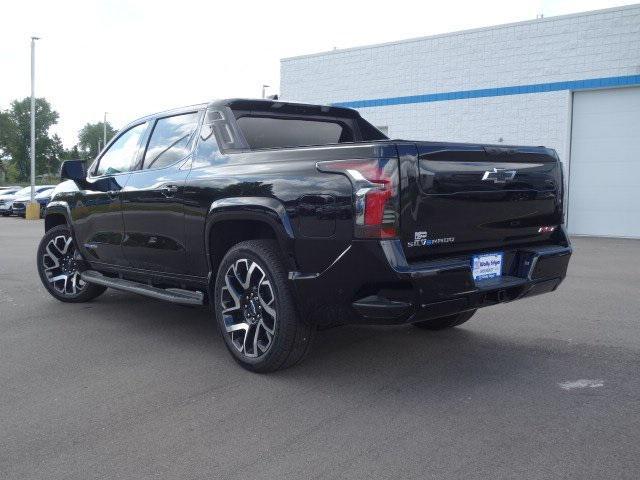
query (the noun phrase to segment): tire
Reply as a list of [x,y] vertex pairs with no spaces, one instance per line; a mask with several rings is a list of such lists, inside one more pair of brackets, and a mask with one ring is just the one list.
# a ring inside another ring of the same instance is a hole
[[261,373],[271,372],[290,367],[300,362],[309,352],[316,329],[300,319],[288,282],[280,251],[276,242],[271,240],[253,240],[242,242],[232,247],[222,259],[215,281],[214,308],[218,326],[227,348],[236,362],[249,371]]
[[37,252],[37,265],[40,278],[47,291],[55,298],[63,302],[78,303],[87,302],[97,297],[105,291],[106,287],[90,284],[80,279],[80,265],[71,233],[67,225],[59,225],[46,232],[39,245]]
[[448,316],[412,323],[414,326],[422,329],[431,330],[439,330],[456,327],[468,321],[476,312],[476,310],[471,310]]

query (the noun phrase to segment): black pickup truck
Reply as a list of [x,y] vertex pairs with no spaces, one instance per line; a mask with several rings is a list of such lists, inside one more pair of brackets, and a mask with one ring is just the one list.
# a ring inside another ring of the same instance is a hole
[[67,302],[88,302],[109,287],[189,306],[210,303],[228,350],[243,367],[260,373],[294,365],[305,356],[317,328],[349,323],[370,324],[411,324],[427,329],[451,328],[469,319],[478,308],[555,290],[564,278],[572,249],[564,229],[562,168],[555,151],[547,148],[390,140],[352,109],[274,101],[234,99],[187,107],[144,117],[123,128],[87,169],[81,161],[65,161],[60,172],[65,181],[57,187],[45,212],[45,233],[36,255],[41,281],[54,298]]

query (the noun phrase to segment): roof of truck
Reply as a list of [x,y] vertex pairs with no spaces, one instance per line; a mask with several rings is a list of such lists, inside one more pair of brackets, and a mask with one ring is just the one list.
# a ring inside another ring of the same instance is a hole
[[254,111],[278,113],[299,114],[310,114],[354,118],[360,116],[357,111],[349,108],[326,105],[311,104],[291,101],[274,100],[266,99],[252,99],[235,98],[231,99],[216,100],[209,103],[212,106],[228,107],[233,110]]
[[349,108],[326,105],[309,104],[299,102],[264,99],[230,98],[232,99],[219,99],[208,102],[180,107],[150,114],[136,119],[128,123],[121,128],[121,131],[137,124],[159,116],[171,116],[203,109],[210,106],[217,107],[228,107],[234,110],[268,112],[274,113],[297,114],[301,115],[310,114],[348,118],[356,118],[360,116],[357,111]]

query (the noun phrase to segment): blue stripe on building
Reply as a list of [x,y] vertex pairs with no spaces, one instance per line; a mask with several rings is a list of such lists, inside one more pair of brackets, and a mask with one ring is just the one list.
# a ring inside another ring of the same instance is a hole
[[375,99],[367,99],[332,103],[335,106],[354,108],[361,108],[433,102],[477,98],[539,93],[568,90],[582,90],[625,86],[640,85],[640,75],[630,75],[626,76],[608,77],[569,81],[513,86],[491,88],[440,93],[434,93]]

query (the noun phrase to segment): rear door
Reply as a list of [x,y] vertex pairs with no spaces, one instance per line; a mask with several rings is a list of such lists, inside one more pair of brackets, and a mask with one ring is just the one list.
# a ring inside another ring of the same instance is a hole
[[424,142],[417,144],[417,178],[402,195],[402,227],[405,250],[409,259],[439,254],[488,249],[521,243],[542,241],[549,237],[549,232],[539,232],[542,226],[558,226],[562,221],[562,179],[560,165],[553,151],[540,147],[500,147],[466,144],[441,144]]
[[127,265],[128,263],[124,257],[122,247],[124,228],[122,213],[121,192],[128,180],[133,163],[136,157],[147,128],[147,123],[143,122],[127,129],[118,136],[99,157],[79,195],[79,201],[73,210],[74,232],[84,254],[91,260],[114,265]]
[[186,272],[185,260],[184,185],[191,165],[190,156],[200,115],[199,110],[155,119],[146,145],[138,160],[138,168],[131,175],[127,184],[122,193],[125,236],[123,243],[123,251],[131,266],[146,270],[181,274]]

